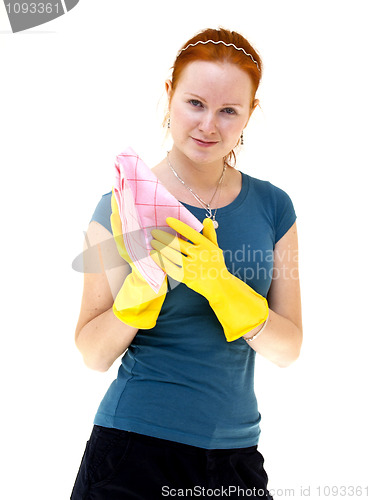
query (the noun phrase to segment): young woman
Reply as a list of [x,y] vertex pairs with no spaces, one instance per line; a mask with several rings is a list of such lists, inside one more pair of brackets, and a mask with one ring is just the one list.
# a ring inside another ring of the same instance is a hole
[[[167,219],[168,224],[186,239],[176,238],[161,230],[152,231],[153,260],[167,273],[168,283],[180,283],[156,294],[127,266],[117,267],[118,254],[130,263],[117,227],[118,213],[110,192],[103,196],[94,213],[87,235],[91,245],[110,240],[111,247],[103,256],[105,270],[100,274],[85,274],[81,312],[76,330],[76,344],[89,368],[105,371],[124,353],[117,377],[108,390],[98,410],[72,494],[72,500],[158,499],[168,496],[189,496],[270,498],[263,458],[257,447],[260,431],[260,418],[253,386],[255,352],[284,368],[299,357],[302,340],[300,293],[297,269],[297,248],[296,217],[291,200],[285,192],[269,183],[242,173],[235,167],[235,149],[243,140],[243,132],[258,101],[255,96],[261,78],[262,66],[260,57],[246,39],[236,32],[208,29],[189,40],[177,54],[171,79],[166,82],[169,107],[166,123],[173,138],[173,148],[153,171],[164,186],[204,225],[201,234],[175,219]],[[139,287],[147,293],[142,305],[133,309],[130,304]]]

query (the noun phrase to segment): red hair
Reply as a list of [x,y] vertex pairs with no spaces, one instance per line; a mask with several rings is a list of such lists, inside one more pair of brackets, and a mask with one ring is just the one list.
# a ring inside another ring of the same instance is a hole
[[[197,34],[185,43],[178,54],[172,68],[172,91],[175,91],[183,71],[188,64],[195,61],[205,61],[227,63],[237,65],[240,69],[248,74],[253,84],[253,94],[251,97],[251,107],[252,107],[256,92],[260,83],[262,74],[262,62],[260,56],[250,43],[239,33],[222,28],[218,29],[206,29]],[[206,42],[210,40],[217,42],[221,41],[225,43],[200,43],[194,46],[189,45],[199,42]],[[226,161],[232,158],[236,159],[234,150],[229,153]],[[239,48],[244,49],[244,51],[252,56],[252,58],[246,55],[242,50],[237,50]],[[237,49],[223,44],[234,44]],[[253,58],[256,62],[251,59]]]

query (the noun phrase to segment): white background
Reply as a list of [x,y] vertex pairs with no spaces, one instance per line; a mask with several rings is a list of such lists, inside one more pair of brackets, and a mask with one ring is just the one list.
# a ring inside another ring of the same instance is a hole
[[[262,418],[261,449],[275,498],[325,498],[323,486],[368,486],[372,496],[370,448],[371,444],[370,365],[370,213],[371,125],[370,18],[367,1],[254,1],[246,0],[177,2],[168,0],[138,2],[123,0],[82,0],[68,15],[28,31],[12,35],[3,3],[0,7],[0,136],[2,241],[1,246],[2,319],[1,384],[1,452],[3,456],[1,496],[6,499],[66,500],[70,494],[97,406],[117,371],[118,362],[104,375],[85,368],[73,340],[82,292],[82,275],[72,270],[71,262],[82,251],[83,233],[102,194],[112,189],[114,157],[130,144],[151,167],[161,160],[166,150],[161,127],[163,85],[179,47],[199,29],[222,26],[240,31],[256,46],[264,61],[264,78],[258,94],[263,109],[255,111],[245,136],[245,148],[239,157],[239,168],[251,175],[273,182],[291,195],[298,217],[305,340],[301,358],[288,369],[280,369],[257,355],[256,391]],[[346,496],[358,496],[349,489]]]

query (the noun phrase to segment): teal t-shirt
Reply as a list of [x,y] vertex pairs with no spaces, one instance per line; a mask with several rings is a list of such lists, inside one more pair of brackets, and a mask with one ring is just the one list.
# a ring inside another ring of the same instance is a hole
[[[99,407],[94,421],[96,425],[111,427],[209,449],[224,449],[254,446],[258,443],[261,419],[254,390],[254,376],[255,352],[243,338],[227,343],[222,327],[206,299],[183,284],[170,279],[170,286],[155,327],[150,330],[139,330],[122,359],[117,376],[110,386]],[[218,244],[223,250],[227,267],[231,273],[243,280],[263,296],[267,296],[273,273],[273,251],[276,243],[295,222],[296,216],[291,199],[284,191],[267,182],[242,174],[242,188],[236,199],[229,205],[218,209],[216,218],[219,224],[217,231]],[[91,218],[110,230],[111,192],[104,195]],[[205,218],[205,209],[183,204],[201,221]]]

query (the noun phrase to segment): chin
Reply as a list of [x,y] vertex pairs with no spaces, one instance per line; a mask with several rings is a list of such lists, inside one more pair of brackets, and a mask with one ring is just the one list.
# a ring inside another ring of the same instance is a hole
[[185,148],[184,153],[190,160],[196,163],[205,164],[221,161],[228,153],[218,150],[218,146],[214,147],[204,149],[206,150],[197,147]]

